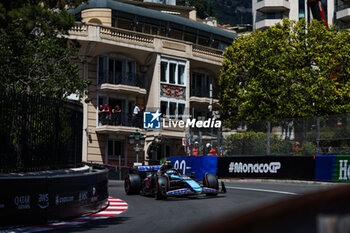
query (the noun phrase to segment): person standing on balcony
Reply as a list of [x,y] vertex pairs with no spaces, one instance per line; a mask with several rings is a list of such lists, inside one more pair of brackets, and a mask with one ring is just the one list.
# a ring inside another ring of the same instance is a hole
[[100,104],[98,114],[99,120],[99,124],[100,122],[103,126],[105,122],[105,116],[104,112],[105,114],[104,108],[102,104]]
[[138,126],[138,118],[140,111],[140,109],[136,104],[135,102],[134,107],[133,114],[132,116],[133,126],[136,127]]
[[113,121],[114,125],[120,125],[121,123],[121,115],[122,111],[119,105],[117,103],[114,108],[112,110],[113,117]]
[[111,118],[111,112],[109,107],[106,103],[103,109],[105,115],[104,116],[105,119],[107,124],[110,124]]

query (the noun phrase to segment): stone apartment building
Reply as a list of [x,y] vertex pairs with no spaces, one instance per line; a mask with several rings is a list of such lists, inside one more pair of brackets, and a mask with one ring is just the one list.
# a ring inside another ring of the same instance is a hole
[[[167,121],[171,119],[185,119],[190,116],[199,119],[206,119],[211,117],[208,107],[211,103],[214,110],[218,108],[218,79],[220,72],[224,49],[231,44],[236,35],[232,32],[195,21],[195,15],[192,8],[170,5],[168,10],[156,3],[147,3],[147,9],[139,4],[129,4],[125,1],[101,0],[91,0],[88,5],[83,5],[71,10],[79,23],[70,32],[70,38],[78,40],[81,44],[80,55],[86,59],[85,63],[80,66],[80,74],[82,78],[92,81],[88,91],[92,101],[84,106],[84,119],[83,160],[108,164],[118,164],[121,158],[121,165],[132,165],[139,157],[139,162],[146,162],[157,161],[166,156],[186,155],[181,141],[189,134],[189,129],[179,128],[143,129],[140,119],[136,124],[133,116],[134,104],[145,107],[145,111],[155,111],[159,110]],[[142,150],[137,154],[128,137],[137,131],[146,138]],[[116,105],[120,106],[121,112],[106,119],[101,119],[99,112],[99,105],[108,105],[111,109]],[[212,87],[212,98],[210,98],[210,87]]]
[[[312,19],[312,14],[309,5],[308,0],[252,0],[253,24],[253,29],[264,29],[277,23],[281,23],[283,18],[288,18],[296,21],[301,18],[305,18],[308,20]],[[340,28],[344,28],[346,29],[350,28],[350,1],[346,0],[322,0],[321,2],[323,6],[327,20],[328,25],[337,24]]]

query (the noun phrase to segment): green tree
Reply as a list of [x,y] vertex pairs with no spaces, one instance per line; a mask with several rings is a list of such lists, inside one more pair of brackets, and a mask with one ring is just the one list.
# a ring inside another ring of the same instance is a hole
[[242,36],[234,40],[232,46],[228,47],[226,51],[219,83],[221,87],[220,102],[222,111],[221,115],[228,127],[235,121],[249,121],[265,119],[277,119],[303,117],[317,116],[349,112],[350,108],[350,35],[348,31],[339,30],[335,27],[325,28],[321,22],[315,20],[306,25],[305,20],[301,20],[296,23],[285,18],[282,24],[278,24],[263,31],[256,30],[251,34]]
[[78,64],[81,59],[77,56],[79,47],[78,41],[67,40],[68,31],[74,24],[74,15],[67,13],[67,7],[74,7],[85,1],[82,0],[0,0],[0,80],[0,91],[15,91],[19,93],[37,94],[62,98],[72,93],[83,95],[88,83],[80,78],[78,74]]

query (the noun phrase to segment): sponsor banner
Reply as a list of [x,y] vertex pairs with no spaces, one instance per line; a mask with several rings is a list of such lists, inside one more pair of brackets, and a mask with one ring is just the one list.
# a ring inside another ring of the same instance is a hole
[[167,161],[171,161],[171,164],[177,169],[181,169],[185,175],[190,176],[194,175],[196,179],[202,180],[205,173],[209,173],[216,174],[217,168],[217,164],[218,158],[215,156],[191,156],[187,157],[172,157],[166,158]]
[[67,175],[45,176],[9,177],[0,177],[0,182],[3,192],[0,192],[0,217],[3,221],[0,221],[0,226],[14,224],[42,224],[50,220],[54,220],[76,216],[97,211],[102,208],[107,204],[108,194],[108,172],[103,170],[93,173]]
[[350,155],[317,155],[316,158],[315,178],[316,180],[325,181],[350,181]]
[[299,156],[242,156],[240,157],[222,157],[218,158],[218,174],[219,178],[264,178],[287,179],[308,179],[306,180],[314,179],[315,165],[313,157]]

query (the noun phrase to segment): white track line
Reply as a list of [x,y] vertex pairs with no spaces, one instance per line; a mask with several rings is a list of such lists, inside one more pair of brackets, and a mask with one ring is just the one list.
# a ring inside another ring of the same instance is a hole
[[226,188],[233,189],[245,190],[252,191],[266,192],[275,193],[290,195],[300,195],[296,193],[282,191],[274,190],[260,189],[252,188],[236,187],[231,187],[233,186],[227,187],[226,185]]

